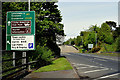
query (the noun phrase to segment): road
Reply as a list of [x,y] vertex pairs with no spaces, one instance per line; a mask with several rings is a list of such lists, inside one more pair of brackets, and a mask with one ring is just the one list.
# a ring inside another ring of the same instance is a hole
[[[88,54],[76,53],[72,52],[72,53],[67,51],[67,53],[65,52],[62,53],[62,55],[67,57],[72,64],[75,69],[76,69],[77,73],[81,76],[88,76],[88,77],[93,79],[91,80],[95,79],[93,80],[116,80],[120,79],[120,68],[118,67],[120,63],[118,60],[119,60],[118,57],[112,57],[104,56],[96,55]],[[67,48],[69,47],[64,47],[64,49]],[[68,48],[67,50],[69,50]]]

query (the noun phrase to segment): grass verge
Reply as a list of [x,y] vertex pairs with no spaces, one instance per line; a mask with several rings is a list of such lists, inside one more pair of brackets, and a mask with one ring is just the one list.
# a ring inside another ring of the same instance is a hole
[[66,58],[62,57],[57,59],[51,62],[53,63],[50,65],[45,66],[40,68],[39,69],[34,71],[35,72],[45,72],[52,71],[65,70],[71,70],[72,68],[72,67],[68,61],[67,62]]

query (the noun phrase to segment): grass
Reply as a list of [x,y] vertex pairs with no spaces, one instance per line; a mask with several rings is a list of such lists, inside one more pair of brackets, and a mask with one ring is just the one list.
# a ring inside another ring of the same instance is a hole
[[49,65],[42,67],[37,70],[33,71],[36,72],[45,72],[52,71],[65,70],[71,70],[72,68],[71,64],[65,59],[67,58],[62,57],[60,58],[59,58],[53,61],[51,65]]

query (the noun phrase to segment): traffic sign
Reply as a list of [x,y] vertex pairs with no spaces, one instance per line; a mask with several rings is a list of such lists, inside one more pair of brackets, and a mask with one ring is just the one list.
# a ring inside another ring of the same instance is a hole
[[93,44],[88,44],[88,48],[93,48]]
[[35,11],[10,11],[12,12],[7,12],[7,16],[6,31],[6,50],[35,50]]

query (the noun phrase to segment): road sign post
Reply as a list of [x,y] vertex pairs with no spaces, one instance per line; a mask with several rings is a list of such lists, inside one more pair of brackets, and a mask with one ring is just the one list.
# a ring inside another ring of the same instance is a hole
[[88,48],[93,48],[93,44],[88,44]]
[[6,50],[24,50],[22,51],[29,50],[35,50],[35,11],[16,11],[14,12],[7,12],[7,22],[6,27],[7,25],[6,32],[6,42],[7,40],[6,45]]

